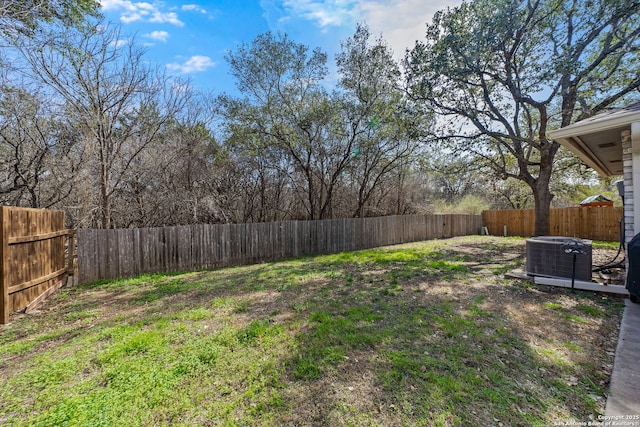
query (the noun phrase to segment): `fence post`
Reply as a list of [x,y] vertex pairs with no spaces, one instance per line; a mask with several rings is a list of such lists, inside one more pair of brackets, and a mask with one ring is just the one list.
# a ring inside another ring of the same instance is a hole
[[68,257],[66,262],[67,268],[67,273],[71,275],[75,275],[75,267],[74,262],[76,254],[76,230],[70,230],[66,238],[68,247],[67,256]]
[[9,314],[11,310],[9,306],[9,300],[8,289],[9,285],[8,280],[8,245],[9,223],[8,206],[2,206],[0,212],[0,299],[0,324],[4,324],[8,323]]

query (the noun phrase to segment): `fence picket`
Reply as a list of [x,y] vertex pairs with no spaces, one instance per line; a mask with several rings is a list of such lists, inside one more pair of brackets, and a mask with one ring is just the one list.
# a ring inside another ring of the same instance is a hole
[[[615,241],[620,241],[619,222],[623,215],[623,207],[571,207],[569,208],[554,208],[550,210],[550,235],[557,236],[577,237],[594,240]],[[490,210],[482,212],[483,226],[487,228],[490,235],[503,235],[505,225],[509,236],[516,236],[529,237],[534,235],[535,214],[533,209],[526,210]]]
[[233,224],[115,230],[78,230],[78,249],[79,283],[102,279],[126,277],[147,273],[205,269],[281,259],[311,254],[322,254],[369,248],[405,242],[460,235],[475,234],[481,226],[481,216],[409,215],[371,218],[358,218],[312,221],[291,221],[256,224]]
[[71,258],[65,257],[65,243],[71,236],[70,230],[65,230],[65,213],[60,211],[2,206],[0,212],[0,323],[7,323],[9,314],[14,311],[22,309],[31,309],[48,295],[60,287],[67,275]]

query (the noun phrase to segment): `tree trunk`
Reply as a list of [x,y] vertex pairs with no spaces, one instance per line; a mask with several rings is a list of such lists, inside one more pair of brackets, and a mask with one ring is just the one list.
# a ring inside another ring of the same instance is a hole
[[108,194],[103,192],[101,196],[102,196],[101,204],[102,212],[102,216],[101,223],[102,229],[109,229],[111,225],[110,199]]
[[536,188],[533,189],[535,205],[534,212],[535,210],[534,236],[545,236],[550,234],[550,204],[554,196],[549,189],[549,175],[541,173],[540,177],[536,181]]
[[100,182],[101,212],[102,216],[101,221],[101,225],[102,229],[109,229],[111,224],[110,211],[110,203],[111,203],[109,191],[109,173],[106,166],[104,162],[102,162],[101,167],[101,184]]
[[554,141],[545,141],[540,150],[540,167],[538,176],[533,182],[532,189],[534,194],[535,210],[534,236],[539,236],[550,235],[550,205],[554,196],[551,192],[550,187],[550,182],[553,170],[553,161],[560,145]]

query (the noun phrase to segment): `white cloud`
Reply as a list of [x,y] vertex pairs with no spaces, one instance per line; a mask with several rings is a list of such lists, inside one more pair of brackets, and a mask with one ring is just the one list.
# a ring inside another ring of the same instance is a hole
[[204,14],[208,13],[207,12],[205,9],[198,5],[194,4],[184,4],[186,5],[182,5],[181,10],[186,11],[193,11],[198,12]]
[[209,68],[213,67],[217,64],[212,61],[209,57],[200,55],[195,55],[190,58],[181,64],[177,63],[173,63],[167,64],[167,68],[170,70],[176,71],[181,74],[186,74],[205,71]]
[[131,13],[129,14],[125,14],[121,15],[120,19],[122,23],[128,24],[132,22],[139,21],[143,20],[143,15],[139,13]]
[[169,23],[178,26],[183,26],[184,24],[175,12],[166,12],[162,10],[158,4],[153,4],[146,2],[136,2],[129,0],[101,0],[101,6],[103,11],[108,12],[120,12],[120,20],[125,24],[137,21],[147,21],[157,23]]
[[183,22],[179,20],[178,15],[174,12],[163,12],[156,10],[154,10],[152,16],[149,20],[149,22],[160,23],[169,23],[178,26],[184,26]]
[[355,11],[359,1],[355,0],[325,0],[321,1],[307,0],[283,0],[282,5],[287,14],[298,16],[311,21],[315,21],[317,25],[323,28],[348,24],[356,18]]
[[132,7],[131,1],[125,0],[102,0],[100,1],[102,9],[105,11],[117,10],[123,8]]
[[165,31],[153,31],[150,33],[148,33],[144,35],[144,37],[163,42],[167,41],[169,37],[169,33]]
[[425,35],[426,25],[432,18],[436,11],[461,4],[462,0],[305,0],[260,0],[260,4],[264,12],[265,17],[273,27],[286,32],[288,23],[296,19],[301,19],[310,21],[325,31],[338,27],[352,32],[357,22],[364,22],[369,26],[372,35],[376,37],[381,34],[393,49],[397,57],[402,56],[406,48],[410,48],[414,46],[416,40],[423,39]]
[[129,40],[125,39],[118,39],[110,42],[111,46],[112,46],[117,49],[128,44],[129,42]]
[[426,31],[426,24],[431,22],[434,14],[439,10],[460,5],[462,0],[436,0],[432,1],[416,0],[360,0],[358,6],[358,14],[363,22],[367,23],[373,35],[382,34],[383,39],[387,41],[394,51],[397,58],[403,56],[406,48],[412,48],[417,40],[424,39]]

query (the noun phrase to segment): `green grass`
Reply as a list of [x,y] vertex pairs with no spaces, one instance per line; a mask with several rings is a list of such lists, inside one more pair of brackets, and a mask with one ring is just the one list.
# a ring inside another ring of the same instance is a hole
[[599,249],[603,248],[613,250],[617,250],[620,244],[619,242],[605,241],[593,241],[591,246],[595,249]]
[[592,396],[605,396],[608,379],[600,367],[613,362],[603,347],[613,344],[598,337],[614,337],[622,307],[620,300],[586,293],[548,292],[502,276],[502,268],[486,269],[485,264],[517,265],[525,240],[478,237],[429,242],[203,272],[144,276],[125,280],[97,282],[65,290],[51,299],[50,308],[35,316],[22,316],[0,329],[0,424],[10,426],[250,426],[317,425],[389,426],[548,425],[556,421],[583,421],[602,412],[603,404]]

